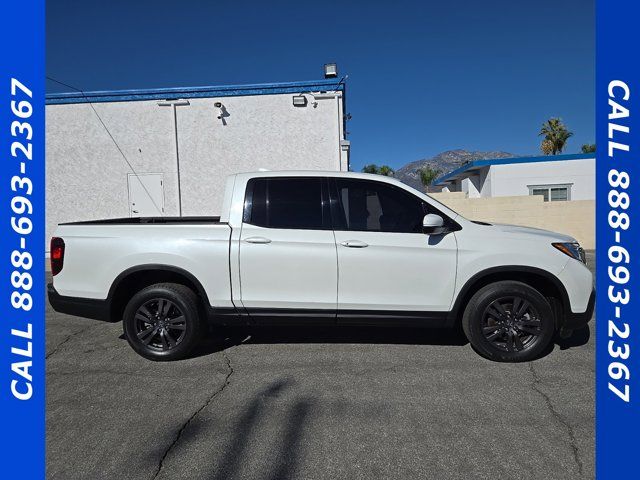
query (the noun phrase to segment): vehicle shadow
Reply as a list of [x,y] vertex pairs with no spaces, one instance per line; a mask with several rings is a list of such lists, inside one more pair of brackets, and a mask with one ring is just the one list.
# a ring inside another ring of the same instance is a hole
[[[202,341],[187,358],[196,358],[209,355],[242,344],[316,344],[320,343],[333,344],[374,344],[452,346],[464,346],[469,343],[461,329],[434,328],[382,327],[369,326],[365,327],[330,326],[326,327],[312,326],[249,326],[245,327],[215,327]],[[592,336],[589,325],[573,332],[570,338],[555,337],[553,342],[536,359],[544,358],[557,347],[561,350],[565,350],[586,345]],[[120,340],[126,341],[124,335],[119,335]]]
[[[206,337],[189,358],[204,356],[241,344],[299,344],[303,343],[354,344],[424,345],[443,346],[464,346],[469,343],[461,329],[427,328],[356,327],[347,326],[337,327],[294,326],[278,327],[227,327],[216,330]],[[539,358],[547,356],[557,346],[561,351],[587,345],[591,337],[590,326],[576,330],[570,338],[561,338],[557,336]]]
[[582,328],[575,330],[569,338],[562,338],[557,334],[547,348],[540,353],[537,357],[533,359],[535,361],[543,358],[549,355],[557,346],[561,351],[586,345],[589,342],[591,334],[589,325],[587,325]]
[[561,350],[571,349],[570,348],[582,346],[588,343],[590,339],[591,335],[590,327],[591,326],[587,325],[580,329],[574,331],[571,337],[564,339],[556,336],[555,343]]
[[202,356],[214,353],[236,345],[245,344],[300,344],[304,343],[351,344],[367,344],[465,346],[468,341],[461,330],[457,329],[433,328],[400,328],[368,326],[364,327],[346,326],[330,326],[326,327],[314,326],[253,326],[251,327],[235,327],[215,328],[192,354],[191,358]]

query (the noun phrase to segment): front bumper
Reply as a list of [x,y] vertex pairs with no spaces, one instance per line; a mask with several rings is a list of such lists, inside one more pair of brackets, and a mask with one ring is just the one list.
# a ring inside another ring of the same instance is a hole
[[587,308],[584,313],[574,313],[569,310],[562,325],[563,328],[571,330],[575,330],[585,326],[591,319],[593,315],[595,303],[595,289],[593,289],[589,298]]
[[82,317],[106,321],[110,321],[110,302],[103,300],[64,296],[60,295],[55,289],[51,282],[47,287],[49,302],[56,312]]

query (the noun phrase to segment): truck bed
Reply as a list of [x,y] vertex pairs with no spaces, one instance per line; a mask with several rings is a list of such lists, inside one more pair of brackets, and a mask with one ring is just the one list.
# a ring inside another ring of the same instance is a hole
[[91,299],[106,299],[117,277],[128,271],[161,268],[187,272],[200,281],[212,306],[226,306],[231,303],[229,250],[232,230],[228,223],[219,221],[219,217],[138,217],[76,222],[58,225],[55,235],[63,240],[65,245],[63,269],[54,277],[54,285],[59,295]]
[[81,221],[61,223],[59,225],[63,226],[74,225],[126,225],[149,224],[226,224],[226,222],[220,222],[220,216],[189,216],[175,217],[165,216],[163,217],[129,217]]

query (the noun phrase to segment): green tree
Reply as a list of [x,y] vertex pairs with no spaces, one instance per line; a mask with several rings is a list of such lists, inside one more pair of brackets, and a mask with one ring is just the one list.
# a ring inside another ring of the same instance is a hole
[[362,167],[362,172],[365,173],[375,174],[387,176],[393,176],[395,172],[392,168],[386,165],[380,166],[373,164],[369,164]]
[[581,148],[581,152],[584,153],[595,153],[596,151],[596,144],[583,144]]
[[362,169],[362,172],[365,173],[374,174],[378,174],[379,167],[375,164],[367,164],[369,165],[365,165]]
[[379,168],[379,172],[377,172],[381,175],[388,176],[393,176],[395,172],[394,171],[392,168],[386,165],[384,165]]
[[551,118],[543,123],[540,131],[539,136],[544,136],[541,146],[542,153],[554,155],[561,153],[564,150],[567,140],[574,134],[568,130],[560,118]]
[[424,166],[419,170],[420,180],[424,187],[428,187],[440,174],[442,172],[438,169],[433,168],[429,166]]
[[544,155],[552,155],[553,149],[553,142],[548,139],[544,139],[541,144],[541,150]]

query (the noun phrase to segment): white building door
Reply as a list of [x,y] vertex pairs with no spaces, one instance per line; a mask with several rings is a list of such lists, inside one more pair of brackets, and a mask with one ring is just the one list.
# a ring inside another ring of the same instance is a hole
[[128,174],[129,208],[130,217],[143,217],[164,216],[164,204],[163,173],[145,173],[143,174]]

